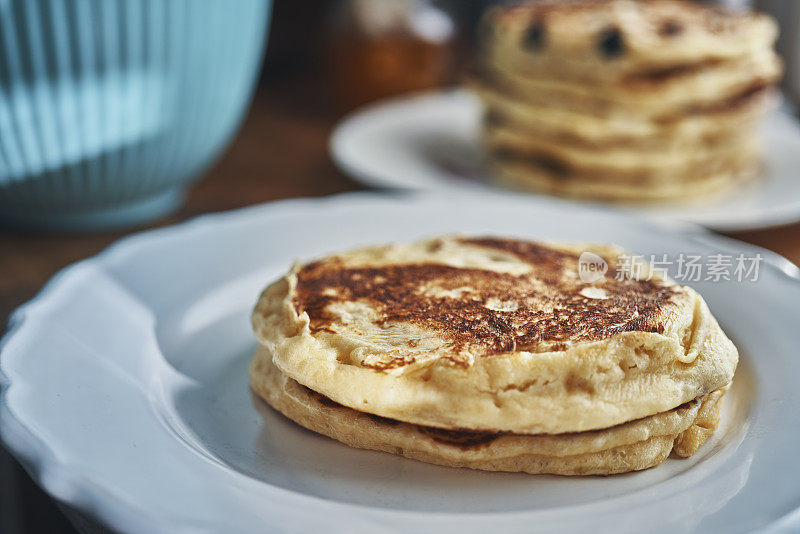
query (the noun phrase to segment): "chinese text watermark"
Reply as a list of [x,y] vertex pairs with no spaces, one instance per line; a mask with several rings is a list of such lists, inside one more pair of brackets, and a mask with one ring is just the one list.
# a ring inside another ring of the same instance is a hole
[[763,258],[761,254],[749,255],[741,254],[725,254],[719,253],[706,255],[696,254],[681,254],[671,257],[666,254],[645,256],[629,254],[622,254],[617,257],[613,270],[609,274],[609,264],[604,258],[594,253],[586,251],[580,255],[578,263],[578,275],[582,282],[591,283],[605,278],[607,274],[617,280],[648,280],[670,276],[674,280],[681,283],[734,281],[739,282],[757,282],[760,268]]

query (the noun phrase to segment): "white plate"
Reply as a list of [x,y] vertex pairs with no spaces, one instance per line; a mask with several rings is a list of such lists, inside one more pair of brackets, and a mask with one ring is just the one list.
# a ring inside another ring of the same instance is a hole
[[800,528],[799,428],[800,332],[797,327],[800,286],[795,266],[766,251],[758,282],[695,283],[743,354],[735,383],[725,402],[722,426],[691,460],[668,460],[652,470],[620,476],[574,478],[470,471],[429,465],[378,452],[356,450],[304,430],[271,411],[249,393],[246,367],[254,346],[248,316],[260,288],[290,267],[290,262],[358,245],[455,231],[576,240],[613,241],[641,253],[755,253],[758,249],[709,234],[698,227],[654,225],[620,215],[536,199],[442,196],[393,198],[356,194],[321,200],[288,201],[198,218],[188,223],[126,238],[96,257],[77,263],[58,274],[35,299],[16,312],[0,353],[3,385],[0,425],[4,442],[50,494],[123,532],[403,532],[408,531],[525,532],[535,525],[538,532],[742,532],[760,528]]
[[[461,89],[400,98],[368,107],[343,120],[336,129],[331,140],[331,153],[339,167],[362,183],[373,187],[422,190],[497,190],[486,178],[486,172],[481,165],[479,136],[480,106],[476,98]],[[786,110],[782,109],[770,115],[763,126],[763,140],[765,148],[765,175],[762,179],[726,196],[692,205],[662,204],[645,207],[612,207],[655,218],[693,222],[719,231],[732,231],[769,227],[800,220],[800,125]]]

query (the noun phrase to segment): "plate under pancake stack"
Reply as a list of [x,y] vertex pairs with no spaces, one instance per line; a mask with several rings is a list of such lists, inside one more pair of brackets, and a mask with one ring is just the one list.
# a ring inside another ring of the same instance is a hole
[[774,85],[782,73],[781,61],[772,49],[777,33],[775,22],[764,15],[733,11],[677,0],[632,1],[628,0],[581,0],[573,2],[547,1],[492,8],[483,20],[481,68],[472,84],[484,103],[484,138],[493,175],[507,185],[562,195],[616,201],[686,200],[716,193],[759,174],[758,122],[776,101]]

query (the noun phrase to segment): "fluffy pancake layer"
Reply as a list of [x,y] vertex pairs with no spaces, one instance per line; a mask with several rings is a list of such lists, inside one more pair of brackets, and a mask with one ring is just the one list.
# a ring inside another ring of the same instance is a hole
[[[541,244],[516,240],[449,238],[358,250],[297,266],[263,292],[252,315],[255,334],[281,373],[342,406],[399,421],[445,429],[524,434],[558,434],[606,428],[668,411],[725,386],[731,381],[738,357],[735,347],[718,326],[699,294],[660,277],[645,265],[636,278],[618,280],[613,276],[622,250],[609,246]],[[585,251],[606,259],[610,275],[593,282],[581,282],[577,272],[579,257]]]
[[723,388],[666,412],[602,430],[553,436],[500,434],[442,430],[379,417],[340,405],[302,385],[280,372],[265,349],[259,348],[251,365],[251,381],[254,391],[276,410],[304,427],[353,447],[381,451],[439,465],[487,470],[568,475],[604,475],[645,469],[661,463],[672,452],[681,457],[691,456],[717,426]]

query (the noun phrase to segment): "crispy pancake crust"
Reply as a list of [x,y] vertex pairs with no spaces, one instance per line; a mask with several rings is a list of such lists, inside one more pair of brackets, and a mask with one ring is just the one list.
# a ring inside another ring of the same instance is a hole
[[[433,262],[356,266],[346,266],[335,260],[310,263],[298,269],[293,304],[297,314],[308,313],[310,332],[336,333],[340,328],[340,316],[333,308],[356,301],[366,302],[380,315],[376,320],[380,326],[405,323],[416,325],[447,341],[447,351],[440,356],[458,365],[468,365],[462,356],[468,350],[471,356],[488,356],[520,351],[536,352],[566,348],[567,344],[604,339],[619,333],[635,331],[660,332],[662,327],[658,320],[660,308],[671,304],[676,288],[656,281],[631,282],[610,278],[597,286],[615,298],[588,298],[579,293],[583,283],[563,274],[577,265],[577,258],[571,253],[529,242],[484,238],[459,240],[458,244],[513,254],[533,272],[521,274]],[[403,358],[363,365],[383,370],[400,367],[409,363],[409,354],[402,354]]]
[[692,290],[663,279],[618,281],[611,277],[589,284],[580,281],[577,274],[578,254],[587,250],[606,258],[613,273],[620,250],[612,247],[545,245],[517,240],[451,238],[365,249],[298,266],[264,291],[252,315],[255,334],[282,373],[344,406],[389,418],[438,428],[554,434],[604,428],[669,410],[730,383],[738,358],[736,349],[717,325],[702,299]]
[[667,458],[671,450],[684,457],[692,455],[716,427],[723,390],[719,390],[669,411],[603,430],[552,436],[497,434],[443,430],[415,425],[378,417],[342,406],[307,388],[280,372],[268,357],[256,356],[251,367],[252,388],[271,406],[300,425],[353,447],[387,452],[434,464],[494,471],[512,471],[566,475],[605,475],[645,469],[656,465]]

